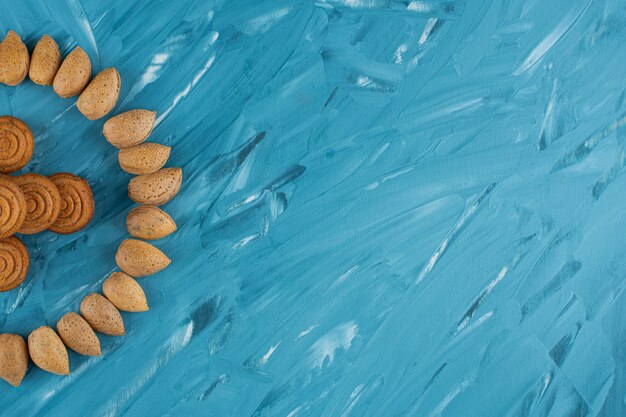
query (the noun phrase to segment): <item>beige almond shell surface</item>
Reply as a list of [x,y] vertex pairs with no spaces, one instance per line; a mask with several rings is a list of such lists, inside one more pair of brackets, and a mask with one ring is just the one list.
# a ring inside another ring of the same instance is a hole
[[97,356],[101,355],[101,348],[99,340],[94,331],[83,317],[76,313],[72,312],[68,312],[56,323],[57,331],[61,339],[66,346],[72,350],[82,355],[91,356]]
[[128,186],[128,195],[134,201],[140,204],[159,206],[166,203],[176,196],[180,189],[182,178],[182,168],[163,168],[156,172],[137,176],[131,179]]
[[135,279],[124,273],[120,272],[114,272],[103,282],[103,292],[107,299],[113,303],[120,311],[131,312],[144,312],[149,310],[147,300],[144,291]]
[[32,53],[30,61],[29,78],[35,83],[41,85],[52,85],[55,76],[61,64],[61,54],[58,46],[54,39],[46,34],[39,40]]
[[114,108],[118,100],[121,84],[121,78],[116,68],[110,67],[97,74],[81,94],[76,103],[77,108],[82,114],[90,120],[96,120],[102,118]]
[[28,366],[28,350],[26,342],[21,336],[13,334],[0,334],[0,378],[12,385],[16,387],[20,385],[26,373]]
[[28,337],[28,348],[31,359],[39,368],[52,373],[60,375],[66,375],[70,373],[69,365],[69,361],[67,349],[55,331],[50,326],[42,326],[30,333]]
[[172,262],[163,252],[149,243],[134,239],[127,239],[122,242],[117,251],[115,259],[117,264],[123,272],[133,277],[142,277],[156,273],[167,267]]
[[16,32],[9,30],[5,38],[0,44],[0,82],[10,86],[15,86],[23,81],[28,73],[30,57],[26,46]]
[[126,220],[127,230],[132,237],[144,240],[157,240],[165,237],[176,231],[177,227],[175,222],[165,211],[153,206],[140,206],[132,209],[128,214]]
[[116,308],[108,299],[98,293],[93,293],[86,296],[80,304],[80,313],[95,331],[104,334],[114,336],[121,336],[125,334],[124,324],[121,316],[119,312]]
[[121,149],[118,154],[118,159],[120,167],[126,172],[137,175],[153,173],[157,171],[163,167],[169,158],[171,148],[167,146],[156,143],[143,143],[133,147]]
[[91,63],[87,54],[77,45],[62,62],[53,80],[53,89],[57,95],[63,98],[71,97],[80,94],[84,89],[88,83],[91,75]]
[[146,140],[153,130],[156,118],[156,112],[142,109],[135,109],[117,115],[112,117],[105,122],[103,128],[103,134],[108,142],[117,148],[126,148],[138,145]]

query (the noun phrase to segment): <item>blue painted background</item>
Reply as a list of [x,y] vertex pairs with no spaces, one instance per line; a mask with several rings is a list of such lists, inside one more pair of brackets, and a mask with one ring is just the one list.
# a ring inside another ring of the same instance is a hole
[[[140,280],[152,308],[148,314],[124,314],[126,337],[102,337],[103,357],[90,359],[70,353],[72,375],[58,378],[32,367],[18,390],[0,383],[0,414],[10,416],[403,416],[445,417],[626,416],[626,169],[626,4],[621,0],[443,0],[99,1],[1,1],[0,30],[16,29],[32,48],[42,34],[50,33],[66,52],[79,43],[89,54],[97,70],[115,64],[122,75],[122,91],[116,112],[141,107],[158,110],[158,124],[151,139],[174,147],[169,165],[184,168],[183,190],[166,208],[178,222],[179,232],[157,244],[174,260],[166,271]],[[113,272],[116,247],[125,236],[124,218],[131,205],[125,190],[130,177],[118,168],[116,153],[100,134],[103,121],[89,122],[74,108],[74,99],[58,99],[51,90],[26,82],[16,88],[0,87],[0,111],[26,120],[36,135],[35,156],[25,170],[48,174],[63,170],[85,175],[93,186],[98,212],[87,230],[67,237],[47,233],[26,238],[33,262],[28,281],[18,290],[0,295],[0,331],[26,333],[44,323],[53,324]]]

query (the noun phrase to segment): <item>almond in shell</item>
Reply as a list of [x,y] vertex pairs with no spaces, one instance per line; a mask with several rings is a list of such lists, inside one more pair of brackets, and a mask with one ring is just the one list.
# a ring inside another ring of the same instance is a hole
[[69,374],[69,362],[67,350],[60,338],[50,326],[42,326],[30,333],[28,337],[28,348],[31,359],[39,368],[52,373],[60,375],[65,375]]
[[144,291],[135,279],[124,273],[120,272],[114,272],[103,282],[103,293],[119,310],[129,312],[144,312],[149,310],[146,297]]
[[167,267],[172,262],[163,252],[149,243],[134,239],[126,239],[121,244],[116,254],[116,262],[122,271],[134,277],[142,277],[156,273]]
[[64,344],[69,348],[80,354],[90,356],[99,356],[101,352],[100,342],[93,330],[83,317],[78,314],[73,312],[69,312],[60,319],[57,323],[57,331]]
[[19,386],[25,375],[28,365],[28,351],[26,343],[21,336],[13,334],[2,334],[0,337],[0,377],[10,384],[16,387]]
[[167,146],[155,143],[145,143],[129,148],[121,149],[118,154],[118,160],[121,168],[126,172],[137,175],[152,173],[157,171],[163,167],[169,158],[171,148]]
[[27,48],[17,33],[11,30],[9,30],[5,38],[0,44],[0,82],[10,86],[14,86],[22,82],[28,73],[30,56]]
[[165,211],[153,206],[140,206],[132,209],[128,214],[126,219],[126,223],[129,234],[136,238],[146,240],[153,240],[160,239],[167,236],[176,231],[177,227],[173,219]]
[[90,120],[96,120],[101,118],[110,112],[114,107],[118,100],[121,83],[120,75],[115,67],[110,67],[97,74],[81,94],[78,99],[76,104],[79,111]]
[[91,64],[88,56],[78,45],[63,61],[56,74],[53,81],[53,88],[56,94],[63,98],[71,97],[80,94],[84,89],[89,81],[91,74]]
[[121,336],[125,334],[124,324],[121,316],[119,312],[115,307],[108,299],[98,293],[93,293],[86,296],[80,304],[80,313],[94,330],[100,333],[113,336]]
[[58,45],[47,33],[38,42],[33,51],[30,62],[29,77],[35,83],[41,85],[52,85],[55,76],[61,64],[61,54]]
[[131,179],[128,186],[128,194],[131,199],[137,203],[158,206],[166,203],[172,199],[178,192],[180,188],[182,180],[182,168],[165,168],[150,174],[139,175]]
[[108,142],[112,145],[121,149],[135,146],[145,141],[151,133],[154,127],[156,116],[156,112],[142,109],[135,109],[117,115],[106,121],[103,127],[103,134]]

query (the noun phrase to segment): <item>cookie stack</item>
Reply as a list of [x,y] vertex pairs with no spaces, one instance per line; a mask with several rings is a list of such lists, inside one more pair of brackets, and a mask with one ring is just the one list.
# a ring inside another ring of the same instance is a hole
[[[40,369],[65,376],[71,371],[67,348],[83,355],[96,356],[101,354],[100,342],[95,332],[116,337],[126,334],[121,312],[143,312],[149,309],[144,291],[135,279],[159,272],[170,264],[170,259],[158,248],[147,242],[168,236],[176,230],[176,223],[167,213],[158,207],[170,201],[179,191],[182,180],[182,169],[164,167],[170,155],[170,147],[155,143],[145,143],[156,123],[156,111],[134,109],[117,115],[104,122],[103,134],[108,142],[119,149],[118,159],[121,169],[135,176],[128,183],[128,196],[139,205],[128,212],[126,223],[132,239],[123,240],[114,258],[122,272],[114,272],[103,282],[101,294],[91,293],[80,302],[80,313],[68,312],[56,324],[56,332],[51,326],[41,326],[31,332],[26,343],[21,335],[0,333],[0,378],[15,386],[20,385],[28,367],[29,357]],[[71,233],[85,226],[93,216],[94,207],[92,193],[86,181],[71,174],[63,173],[45,177],[35,174],[27,174],[17,177],[3,175],[21,169],[30,159],[33,149],[32,133],[24,123],[12,117],[3,117],[0,132],[0,290],[6,291],[22,283],[28,269],[28,253],[14,233],[35,233],[47,229],[57,233]],[[75,107],[89,120],[100,119],[112,111],[119,98],[121,79],[115,67],[107,68],[91,79],[91,63],[87,54],[77,45],[63,60],[56,42],[46,34],[40,39],[31,55],[17,33],[9,31],[0,45],[0,83],[13,87],[29,76],[34,83],[53,87],[54,93],[63,98],[78,96]]]
[[0,292],[8,291],[20,285],[26,277],[29,266],[29,255],[25,246],[14,234],[33,234],[48,230],[61,234],[74,233],[87,225],[93,216],[94,206],[92,191],[86,180],[69,173],[59,173],[48,177],[32,173],[16,176],[6,175],[23,168],[28,162],[33,154],[34,142],[31,130],[23,121],[11,116],[1,116],[0,121],[0,185],[0,260]]

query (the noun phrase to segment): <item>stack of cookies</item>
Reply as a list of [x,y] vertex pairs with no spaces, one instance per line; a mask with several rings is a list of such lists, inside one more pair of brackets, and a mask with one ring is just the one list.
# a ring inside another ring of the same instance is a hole
[[0,292],[8,291],[20,285],[25,279],[29,266],[28,250],[14,234],[33,234],[48,230],[61,234],[68,234],[76,232],[88,224],[94,214],[94,201],[90,186],[84,179],[69,173],[58,173],[48,177],[32,173],[15,176],[6,175],[24,168],[33,154],[34,142],[31,130],[23,121],[11,116],[1,116],[0,121],[0,258]]

